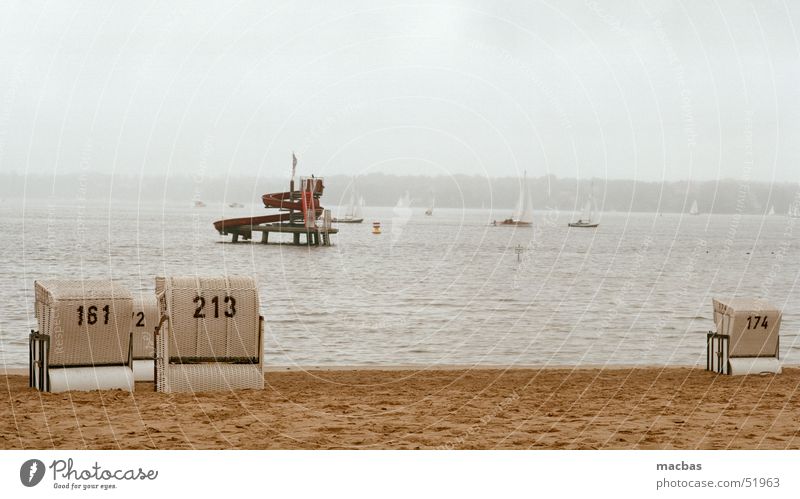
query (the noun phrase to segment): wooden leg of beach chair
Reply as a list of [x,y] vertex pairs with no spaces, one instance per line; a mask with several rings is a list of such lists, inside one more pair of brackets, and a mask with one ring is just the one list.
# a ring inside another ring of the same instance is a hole
[[29,387],[35,387],[35,372],[36,368],[35,364],[34,347],[34,330],[31,330],[29,337]]
[[165,358],[169,356],[165,350],[167,345],[165,337],[165,331],[164,324],[168,322],[169,318],[165,313],[160,319],[154,331],[154,341],[155,345],[154,352],[154,391],[158,392],[165,391],[165,385],[166,365]]

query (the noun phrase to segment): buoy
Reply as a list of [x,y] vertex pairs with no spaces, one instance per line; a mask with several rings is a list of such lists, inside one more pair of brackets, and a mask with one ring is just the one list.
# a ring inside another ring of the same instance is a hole
[[381,226],[380,222],[376,221],[377,222],[373,222],[373,224],[372,233],[378,235],[376,234],[381,234]]

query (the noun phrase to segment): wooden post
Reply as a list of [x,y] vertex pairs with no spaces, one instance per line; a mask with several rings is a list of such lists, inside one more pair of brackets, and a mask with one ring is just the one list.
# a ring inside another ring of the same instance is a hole
[[294,233],[293,236],[293,244],[298,245],[300,244],[300,233]]
[[239,234],[237,233],[233,233],[232,241],[233,243],[237,243],[239,238]]
[[263,244],[267,244],[268,242],[269,232],[266,230],[265,229],[262,233],[262,237],[261,242]]

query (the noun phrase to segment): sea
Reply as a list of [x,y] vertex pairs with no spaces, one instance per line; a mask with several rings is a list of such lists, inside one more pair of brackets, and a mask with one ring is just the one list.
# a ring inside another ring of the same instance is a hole
[[[153,293],[155,275],[252,275],[258,279],[262,314],[265,318],[265,351],[267,367],[415,366],[423,369],[440,366],[705,366],[706,333],[713,329],[712,298],[751,297],[764,299],[783,310],[779,355],[786,364],[800,364],[800,220],[779,216],[601,212],[597,229],[567,228],[576,213],[553,210],[536,210],[533,227],[492,225],[510,215],[507,210],[437,208],[431,217],[425,215],[425,206],[366,208],[364,224],[341,224],[331,247],[294,247],[286,234],[282,244],[237,243],[217,234],[211,224],[215,219],[265,214],[264,208],[254,203],[233,209],[225,203],[207,203],[206,208],[195,208],[188,203],[114,202],[97,200],[5,199],[0,205],[0,366],[23,369],[28,363],[28,333],[37,326],[34,314],[34,280],[57,278],[111,278],[136,293]],[[372,234],[372,222],[381,222],[382,234]]]

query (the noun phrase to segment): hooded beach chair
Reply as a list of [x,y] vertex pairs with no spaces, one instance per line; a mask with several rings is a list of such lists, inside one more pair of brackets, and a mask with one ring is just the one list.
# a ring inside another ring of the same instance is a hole
[[767,373],[780,373],[779,334],[782,313],[779,309],[761,300],[740,298],[725,300],[713,299],[714,317],[716,332],[709,332],[707,336],[707,370],[731,375]]
[[30,386],[43,391],[60,392],[70,390],[119,389],[134,391],[134,380],[132,366],[131,333],[132,296],[126,288],[109,280],[44,280],[35,282],[35,314],[39,327],[39,332],[32,331],[29,337]]
[[154,381],[155,330],[160,318],[158,303],[155,294],[143,293],[134,297],[131,325],[133,366],[135,381]]
[[164,392],[196,392],[241,389],[263,389],[263,319],[260,315],[259,297],[255,280],[250,277],[235,276],[205,277],[190,276],[186,277],[156,277],[156,289],[160,314],[160,323],[156,330],[155,359],[155,389]]

